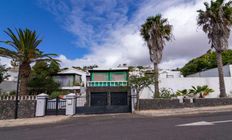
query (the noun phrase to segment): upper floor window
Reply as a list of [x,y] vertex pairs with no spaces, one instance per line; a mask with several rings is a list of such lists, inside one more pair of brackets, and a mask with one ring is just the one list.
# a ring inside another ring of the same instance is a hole
[[127,81],[127,72],[95,72],[91,74],[91,81]]
[[94,73],[94,81],[108,81],[108,77],[107,73]]
[[118,73],[113,73],[112,76],[112,81],[125,81],[126,80],[125,75],[126,74]]

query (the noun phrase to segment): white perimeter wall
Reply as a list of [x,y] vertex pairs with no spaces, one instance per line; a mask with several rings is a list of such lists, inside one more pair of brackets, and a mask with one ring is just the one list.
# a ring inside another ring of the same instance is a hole
[[[215,91],[206,97],[211,98],[219,97],[219,81],[218,77],[188,77],[186,78],[170,78],[160,79],[160,84],[159,82],[160,88],[170,88],[175,92],[178,90],[189,89],[193,86],[196,86],[201,85],[199,86],[207,85]],[[226,91],[229,96],[231,96],[232,94],[232,77],[224,77],[225,81]],[[141,93],[140,98],[143,99],[149,99],[153,98],[153,94],[151,90],[149,88],[145,88]],[[150,87],[154,92],[154,86],[152,85]]]

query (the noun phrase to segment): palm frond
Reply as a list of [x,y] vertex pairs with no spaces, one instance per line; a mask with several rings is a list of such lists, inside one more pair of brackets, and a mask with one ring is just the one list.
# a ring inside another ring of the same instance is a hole
[[19,54],[17,52],[1,47],[0,48],[0,56],[14,59],[18,60],[19,58]]

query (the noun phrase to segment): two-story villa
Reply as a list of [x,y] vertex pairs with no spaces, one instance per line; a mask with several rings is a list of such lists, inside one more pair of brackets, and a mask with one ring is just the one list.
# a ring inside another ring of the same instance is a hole
[[93,107],[102,107],[107,112],[126,112],[130,111],[130,90],[128,87],[128,76],[129,72],[128,68],[123,67],[121,68],[113,68],[109,69],[99,68],[95,68],[91,70],[89,70],[90,74],[90,81],[87,81],[87,105]]
[[74,68],[71,68],[64,70],[60,72],[55,75],[53,75],[53,79],[60,84],[60,86],[61,90],[70,92],[74,93],[78,93],[82,92],[80,91],[82,87],[86,88],[86,77],[87,73],[83,71],[82,71]]

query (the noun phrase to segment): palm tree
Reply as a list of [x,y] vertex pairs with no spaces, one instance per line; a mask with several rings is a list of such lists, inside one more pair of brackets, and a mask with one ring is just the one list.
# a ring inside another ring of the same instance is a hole
[[38,47],[42,40],[38,38],[36,31],[32,31],[28,29],[23,29],[25,30],[20,29],[16,29],[16,33],[14,33],[9,27],[5,32],[10,38],[10,40],[6,41],[0,41],[10,46],[11,47],[10,49],[2,47],[0,47],[0,56],[9,58],[16,62],[18,64],[19,68],[19,94],[22,95],[28,95],[28,90],[27,86],[31,70],[31,68],[30,64],[36,61],[45,61],[52,60],[51,56],[55,56],[55,54],[45,54],[41,51],[38,48]]
[[158,82],[159,74],[158,65],[161,61],[162,57],[162,54],[166,41],[170,41],[172,37],[172,25],[169,24],[167,19],[162,17],[159,13],[158,15],[150,17],[148,17],[146,21],[141,27],[141,35],[146,42],[147,42],[147,46],[149,50],[150,58],[151,62],[153,62],[154,66],[154,77],[155,97],[159,97],[159,80]]
[[209,43],[211,44],[211,48],[214,48],[216,52],[217,56],[217,62],[219,78],[220,93],[220,97],[226,97],[226,95],[224,79],[223,65],[222,58],[222,52],[228,49],[228,41],[230,34],[230,28],[232,24],[232,6],[231,8],[232,1],[225,3],[225,0],[217,0],[215,1],[211,0],[210,4],[206,2],[204,3],[205,7],[205,12],[204,10],[200,10],[196,11],[200,14],[198,14],[197,24],[202,27],[203,31],[208,35]]
[[199,95],[199,98],[203,98],[213,92],[215,91],[207,86],[209,85],[205,85],[203,86],[192,86],[192,89],[189,90],[189,95],[190,95],[194,96]]

